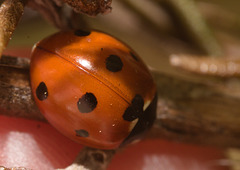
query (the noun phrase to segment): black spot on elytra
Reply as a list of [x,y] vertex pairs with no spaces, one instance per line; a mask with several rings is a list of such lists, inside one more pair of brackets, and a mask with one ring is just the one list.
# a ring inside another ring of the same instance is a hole
[[130,52],[130,54],[133,58],[134,60],[139,61],[138,57],[132,52]]
[[78,108],[81,113],[88,113],[92,111],[96,108],[97,104],[98,103],[96,98],[94,94],[92,93],[88,93],[84,94],[81,98],[80,97],[77,103]]
[[48,95],[48,90],[46,84],[43,82],[41,82],[38,86],[36,90],[36,95],[39,100],[42,101],[46,99],[47,99]]
[[156,115],[157,101],[157,93],[154,98],[150,104],[139,118],[138,122],[132,130],[128,137],[124,140],[120,146],[120,147],[124,146],[129,143],[130,143],[135,140],[142,137],[144,133],[145,132],[149,129],[150,129],[153,124],[155,119],[156,119]]
[[87,36],[91,34],[91,32],[89,31],[77,30],[73,33],[77,36]]
[[88,137],[89,135],[89,134],[86,130],[82,129],[78,130],[75,130],[76,134],[76,136],[81,137]]
[[103,154],[99,153],[92,153],[92,155],[95,161],[99,162],[100,163],[104,163],[104,158]]
[[144,101],[142,97],[141,96],[137,94],[132,100],[131,104],[125,111],[123,115],[123,119],[127,121],[132,121],[141,116],[143,112]]
[[115,55],[110,55],[106,60],[106,67],[109,71],[113,72],[117,72],[121,70],[122,70],[123,64],[119,56]]

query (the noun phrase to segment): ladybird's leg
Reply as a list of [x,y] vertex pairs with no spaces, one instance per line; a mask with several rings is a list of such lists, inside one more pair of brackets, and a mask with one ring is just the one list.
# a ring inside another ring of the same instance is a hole
[[0,58],[3,51],[6,47],[19,21],[23,13],[24,7],[27,2],[27,0],[5,0],[0,2]]

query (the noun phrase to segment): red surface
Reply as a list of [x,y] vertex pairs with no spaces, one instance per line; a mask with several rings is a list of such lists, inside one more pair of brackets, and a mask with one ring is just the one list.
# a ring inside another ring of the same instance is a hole
[[[57,168],[64,168],[70,164],[81,149],[82,146],[70,140],[58,132],[49,124],[36,121],[17,118],[13,118],[2,116],[0,116],[0,165],[8,167],[22,166],[36,170],[45,170]],[[137,144],[131,145],[116,155],[113,159],[108,169],[109,170],[187,170],[222,170],[227,168],[220,165],[221,160],[224,159],[223,150],[216,149],[212,148],[187,145],[159,140],[146,140]],[[15,52],[10,51],[5,53],[21,56],[29,56],[29,50],[21,53],[19,51]]]
[[49,124],[36,121],[29,120],[17,118],[13,118],[2,116],[0,116],[0,165],[7,166],[5,167],[22,166],[34,169],[44,169],[63,168],[71,164],[74,159],[80,150],[82,146],[78,144],[73,142],[60,134],[51,126]]
[[217,149],[206,147],[202,147],[172,142],[167,141],[158,139],[159,140],[146,140],[134,145],[132,145],[127,148],[121,153],[117,154],[113,159],[109,167],[109,170],[169,170],[224,170],[228,169],[219,163],[224,159],[223,152]]
[[[7,167],[22,166],[38,170],[39,169],[44,170],[58,168],[63,168],[71,164],[75,157],[81,149],[82,146],[70,140],[58,132],[49,124],[36,121],[17,118],[12,118],[4,116],[0,116],[0,164]],[[169,142],[162,140],[146,140],[139,143],[131,145],[116,155],[113,159],[108,169],[109,170],[169,170],[220,170],[225,169],[218,163],[224,158],[222,151],[216,149],[204,147],[200,147]]]

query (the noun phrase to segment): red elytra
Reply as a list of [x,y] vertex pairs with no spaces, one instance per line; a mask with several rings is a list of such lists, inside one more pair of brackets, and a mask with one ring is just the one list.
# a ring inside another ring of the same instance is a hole
[[40,110],[49,122],[62,133],[77,142],[91,147],[103,149],[111,149],[116,148],[129,141],[151,127],[155,118],[156,110],[156,87],[152,77],[147,67],[135,52],[123,43],[111,36],[101,32],[95,31],[87,32],[76,30],[74,31],[65,31],[59,32],[41,41],[35,45],[32,53],[30,73],[31,73],[31,85],[34,98]]

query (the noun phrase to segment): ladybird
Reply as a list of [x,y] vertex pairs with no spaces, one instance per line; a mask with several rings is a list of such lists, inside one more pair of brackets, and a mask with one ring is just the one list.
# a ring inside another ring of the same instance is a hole
[[141,59],[133,50],[123,43],[115,38],[105,33],[98,31],[91,31],[72,30],[58,32],[39,42],[34,47],[32,53],[30,71],[31,86],[35,102],[41,112],[50,123],[63,134],[73,140],[86,146],[103,149],[112,149],[120,147],[130,142],[151,127],[156,116],[156,104],[157,102],[156,87],[152,77],[147,67]]

